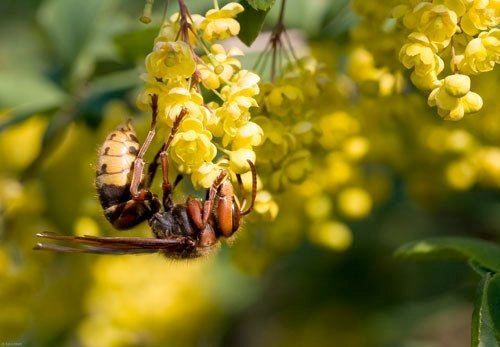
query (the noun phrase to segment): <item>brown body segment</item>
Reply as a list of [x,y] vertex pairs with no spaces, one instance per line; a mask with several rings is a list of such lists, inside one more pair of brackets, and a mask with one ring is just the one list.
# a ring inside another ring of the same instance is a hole
[[219,230],[225,237],[229,237],[238,229],[239,225],[239,216],[240,212],[236,202],[234,198],[234,192],[232,184],[229,180],[225,180],[218,188],[217,198],[216,215]]

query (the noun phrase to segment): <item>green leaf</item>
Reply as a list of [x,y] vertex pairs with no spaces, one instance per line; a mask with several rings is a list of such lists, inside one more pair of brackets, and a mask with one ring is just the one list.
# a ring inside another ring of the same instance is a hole
[[89,42],[90,38],[94,33],[92,29],[95,28],[95,24],[98,17],[103,8],[104,1],[98,0],[89,0],[85,1],[77,0],[50,0],[44,2],[40,10],[39,19],[46,33],[49,38],[56,55],[62,65],[67,69],[74,63],[82,50],[86,48]]
[[12,114],[8,119],[0,124],[0,132],[10,126],[21,122],[28,118],[34,114],[58,107],[67,99],[67,95],[56,85],[36,72],[34,71],[20,71],[15,70],[11,71],[1,71],[2,78],[0,80],[0,109],[6,110],[10,110]]
[[500,272],[500,247],[494,243],[478,239],[461,237],[441,237],[411,242],[402,246],[396,251],[396,255],[401,257],[430,259],[435,258],[455,259],[459,258],[474,261],[482,267],[488,269],[493,272]]
[[483,276],[491,272],[491,270],[486,268],[482,266],[476,262],[472,260],[471,259],[468,263],[469,265],[478,275]]
[[134,31],[119,35],[114,38],[114,42],[118,49],[121,56],[129,62],[135,63],[138,59],[143,59],[153,49],[153,42],[159,31],[159,27],[149,27],[147,28]]
[[115,91],[134,88],[141,83],[137,69],[132,69],[121,71],[111,73],[97,77],[88,83],[88,89],[91,96],[94,96]]
[[493,311],[498,311],[498,305],[496,308],[492,306],[489,300],[489,294],[492,288],[496,295],[498,294],[498,288],[499,276],[488,273],[482,279],[478,287],[474,311],[472,316],[471,333],[471,347],[498,347],[498,330],[495,329],[492,319],[491,313],[493,307]]
[[245,2],[249,4],[253,9],[257,10],[266,11],[270,9],[274,4],[276,0],[246,0]]
[[257,10],[252,7],[246,2],[241,2],[245,9],[243,13],[239,14],[237,18],[241,28],[238,37],[245,45],[250,46],[255,40],[258,36],[263,26],[264,21],[269,9],[265,10]]
[[489,310],[490,315],[493,328],[494,327],[495,335],[498,342],[500,339],[500,274],[495,274],[491,279],[488,286],[487,291],[487,298]]

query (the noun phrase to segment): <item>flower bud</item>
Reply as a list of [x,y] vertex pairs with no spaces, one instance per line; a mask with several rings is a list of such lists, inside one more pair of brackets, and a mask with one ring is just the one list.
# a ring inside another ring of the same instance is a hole
[[471,82],[469,76],[460,74],[456,74],[448,76],[444,79],[444,86],[447,93],[452,96],[457,97],[462,97],[466,95],[470,90]]

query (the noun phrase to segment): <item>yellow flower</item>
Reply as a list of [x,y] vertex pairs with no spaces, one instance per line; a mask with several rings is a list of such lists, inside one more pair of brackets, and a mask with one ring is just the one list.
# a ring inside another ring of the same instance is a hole
[[470,77],[466,75],[458,74],[447,76],[444,80],[444,87],[446,91],[450,96],[457,97],[462,97],[466,95],[470,90],[471,84]]
[[189,78],[194,73],[196,66],[191,46],[181,41],[158,41],[155,45],[152,52],[146,58],[146,68],[148,72],[155,77],[164,79],[177,78]]
[[333,191],[337,190],[340,186],[344,185],[350,181],[353,177],[355,173],[355,170],[351,163],[348,162],[344,156],[336,152],[331,152],[326,158],[326,162],[327,166],[325,172],[324,179],[325,177],[324,185],[328,188]]
[[209,188],[213,183],[221,171],[220,167],[211,162],[203,163],[202,165],[192,172],[191,176],[191,180],[193,185],[195,189],[205,188]]
[[271,179],[271,183],[277,191],[278,190],[289,187],[292,184],[297,184],[303,182],[308,177],[312,170],[311,154],[306,148],[292,153],[287,156],[282,165],[282,169],[280,171],[276,171]]
[[231,80],[231,84],[226,86],[221,90],[221,94],[227,99],[228,99],[234,96],[242,96],[251,97],[255,96],[259,94],[259,88],[258,84],[261,78],[256,74],[247,70],[241,70],[236,73]]
[[358,47],[349,54],[347,67],[347,71],[349,75],[356,81],[373,80],[377,80],[380,75],[380,71],[375,68],[375,62],[373,56],[370,52],[365,49],[361,47]]
[[198,64],[197,67],[197,72],[203,86],[208,89],[218,89],[220,86],[219,76],[212,70],[214,70],[213,66],[206,64]]
[[186,88],[177,87],[179,88],[171,88],[165,98],[164,105],[164,111],[166,116],[164,120],[166,121],[167,125],[172,126],[174,120],[180,113],[183,108],[187,108],[187,117],[198,119],[204,126],[210,117],[210,112],[207,108],[203,106],[203,99],[202,95],[193,90],[190,91]]
[[418,0],[416,1],[411,1],[407,4],[402,4],[397,6],[393,8],[392,13],[393,17],[397,19],[402,19],[404,24],[408,29],[412,30],[416,29],[422,13],[428,9],[431,1],[423,0]]
[[203,38],[211,43],[217,40],[222,40],[232,36],[236,36],[240,30],[240,25],[234,18],[240,13],[245,10],[241,4],[232,2],[219,9],[212,9],[207,12],[204,20],[200,23],[200,27],[203,31]]
[[343,143],[342,148],[344,153],[346,154],[347,158],[353,161],[358,161],[364,158],[368,152],[370,147],[370,142],[366,137],[360,136],[355,136],[348,139]]
[[405,67],[408,69],[415,67],[415,72],[417,75],[424,76],[432,72],[438,75],[444,68],[444,63],[440,57],[435,53],[436,49],[425,35],[417,32],[413,32],[408,36],[409,43],[406,43],[401,49],[399,53],[399,58]]
[[301,113],[302,106],[304,99],[302,91],[298,88],[290,84],[286,84],[281,86],[275,86],[265,98],[265,105],[268,111],[275,114],[279,116],[284,116],[292,112],[296,114]]
[[210,131],[215,137],[223,137],[224,135],[223,123],[220,118],[221,117],[217,116],[216,111],[219,107],[219,105],[215,102],[210,102],[205,105],[205,106],[208,111],[208,118],[206,124],[206,129]]
[[158,95],[158,100],[159,120],[165,117],[165,113],[166,104],[168,97],[169,90],[175,87],[187,87],[187,83],[184,79],[172,81],[170,79],[168,83],[166,83],[159,81],[153,76],[150,74],[146,73],[141,75],[141,79],[147,82],[144,89],[138,96],[136,100],[136,104],[139,109],[143,111],[150,111],[151,99],[152,95]]
[[[78,326],[79,345],[86,347],[103,346],[127,346],[138,345],[163,346],[173,337],[180,346],[193,345],[199,338],[195,329],[191,326],[191,322],[197,326],[215,314],[217,307],[209,293],[214,285],[212,276],[206,276],[215,269],[212,261],[191,262],[188,267],[184,262],[174,262],[166,263],[164,257],[157,256],[135,257],[130,255],[120,257],[97,257],[91,268],[91,285],[85,294],[83,304],[86,314]],[[182,303],[187,295],[189,302]],[[194,278],[198,279],[196,283],[192,282]],[[138,296],[138,291],[145,295]],[[169,299],[165,300],[165,294]],[[96,333],[99,337],[97,342]]]
[[445,6],[449,9],[455,12],[458,17],[462,17],[464,15],[472,0],[434,0],[433,3],[438,4],[442,4]]
[[498,188],[500,188],[500,147],[484,147],[477,153],[476,158],[479,176],[479,181],[484,184]]
[[435,71],[431,71],[427,74],[423,75],[420,75],[413,71],[410,76],[410,78],[413,84],[418,88],[422,90],[431,90],[439,86],[439,80]]
[[449,43],[451,38],[457,30],[457,16],[455,12],[450,10],[445,5],[433,5],[425,3],[425,10],[423,11],[417,26],[418,30],[427,36],[431,42],[437,45],[441,48],[446,47]]
[[458,190],[466,190],[472,187],[476,182],[477,173],[473,163],[467,160],[460,160],[449,163],[446,168],[445,175],[447,182],[453,189]]
[[472,5],[465,15],[463,16],[460,24],[465,33],[471,36],[475,36],[480,31],[494,27],[500,23],[500,1],[496,0],[471,0]]
[[478,112],[482,108],[483,104],[482,98],[479,94],[472,92],[468,92],[461,100],[464,106],[464,111],[466,114]]
[[263,142],[260,146],[256,148],[257,153],[259,160],[265,163],[278,163],[284,159],[289,150],[290,144],[288,140],[289,138],[289,132],[283,123],[277,120],[262,116],[253,118],[253,121],[259,125],[263,130],[264,135]]
[[297,61],[288,65],[283,75],[283,80],[286,80],[288,84],[292,84],[300,87],[305,99],[318,97],[321,92],[332,82],[328,72],[326,70],[326,65],[319,62],[312,56],[307,56]]
[[178,165],[179,171],[184,173],[189,174],[194,170],[199,169],[202,164],[211,162],[216,155],[217,151],[215,146],[211,141],[212,136],[211,133],[203,128],[203,124],[197,119],[188,118],[183,121],[180,130],[175,136],[172,142],[170,151],[171,157]]
[[233,47],[227,53],[222,45],[218,44],[214,44],[210,47],[211,53],[203,57],[203,63],[198,64],[198,72],[199,70],[201,80],[204,86],[209,89],[218,89],[220,85],[220,79],[227,81],[231,79],[235,72],[241,69],[241,62],[233,56],[240,56],[244,54],[239,48]]
[[254,210],[261,215],[262,215],[265,220],[271,221],[275,219],[279,211],[279,207],[275,200],[274,200],[272,195],[267,191],[258,191],[255,200]]
[[343,189],[339,194],[337,201],[339,210],[342,214],[348,218],[355,219],[359,219],[364,217],[368,215],[371,211],[372,205],[372,201],[371,197],[366,190],[361,188],[353,187]]
[[263,141],[264,132],[261,127],[257,124],[253,122],[249,122],[238,129],[236,135],[233,140],[232,145],[233,150],[235,149],[246,148],[250,149],[255,146],[259,146]]
[[347,113],[342,111],[336,111],[328,115],[322,117],[319,121],[319,127],[322,132],[321,136],[319,139],[320,144],[327,149],[332,149],[339,146],[346,138],[359,132],[360,128],[359,121],[351,116]]
[[466,114],[467,114],[479,111],[482,107],[482,100],[479,95],[470,91],[470,80],[467,75],[455,75],[449,76],[440,82],[440,86],[434,89],[430,94],[428,98],[428,104],[431,106],[438,106],[438,114],[445,119],[450,120],[459,120]]
[[[238,129],[240,127],[247,123],[250,117],[249,108],[258,106],[257,101],[252,97],[259,93],[259,88],[257,84],[259,80],[259,76],[243,69],[233,76],[232,81],[233,83],[222,88],[221,93],[224,99],[222,106],[215,110],[216,115],[222,120],[224,132],[231,138],[235,136]],[[229,143],[229,139],[225,139],[225,145]]]
[[310,219],[317,220],[327,219],[330,216],[333,209],[333,204],[330,196],[324,193],[320,193],[312,196],[308,198],[305,202],[304,208],[307,215]]
[[455,129],[446,134],[446,149],[453,153],[466,153],[476,149],[476,141],[473,135],[469,132],[463,129]]
[[465,73],[477,74],[493,70],[496,63],[500,63],[500,29],[493,29],[488,32],[481,32],[478,37],[473,39],[467,44],[463,58],[458,65],[461,71]]
[[350,247],[352,243],[352,234],[349,228],[344,224],[340,222],[331,220],[333,221],[330,221],[314,223],[309,230],[309,236],[311,241],[319,245],[335,251],[342,251]]
[[256,156],[254,151],[250,149],[243,148],[233,151],[225,151],[229,156],[230,169],[237,174],[242,174],[250,170],[250,167],[247,161],[248,159],[254,164],[256,160]]

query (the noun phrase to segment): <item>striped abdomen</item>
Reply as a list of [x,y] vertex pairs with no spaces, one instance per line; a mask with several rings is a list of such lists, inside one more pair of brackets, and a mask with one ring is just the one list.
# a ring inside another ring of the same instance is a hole
[[96,181],[96,186],[100,202],[104,209],[116,204],[130,199],[130,184],[132,173],[132,166],[139,150],[139,143],[130,121],[124,125],[117,127],[114,131],[109,134],[100,150],[97,164]]
[[153,214],[159,210],[159,200],[149,191],[145,189],[139,197],[134,199],[130,191],[130,187],[133,173],[133,165],[139,151],[139,144],[133,128],[130,122],[115,129],[106,139],[100,150],[97,167],[96,187],[99,199],[104,210],[104,215],[113,226],[118,229],[129,229],[142,222],[151,218]]

